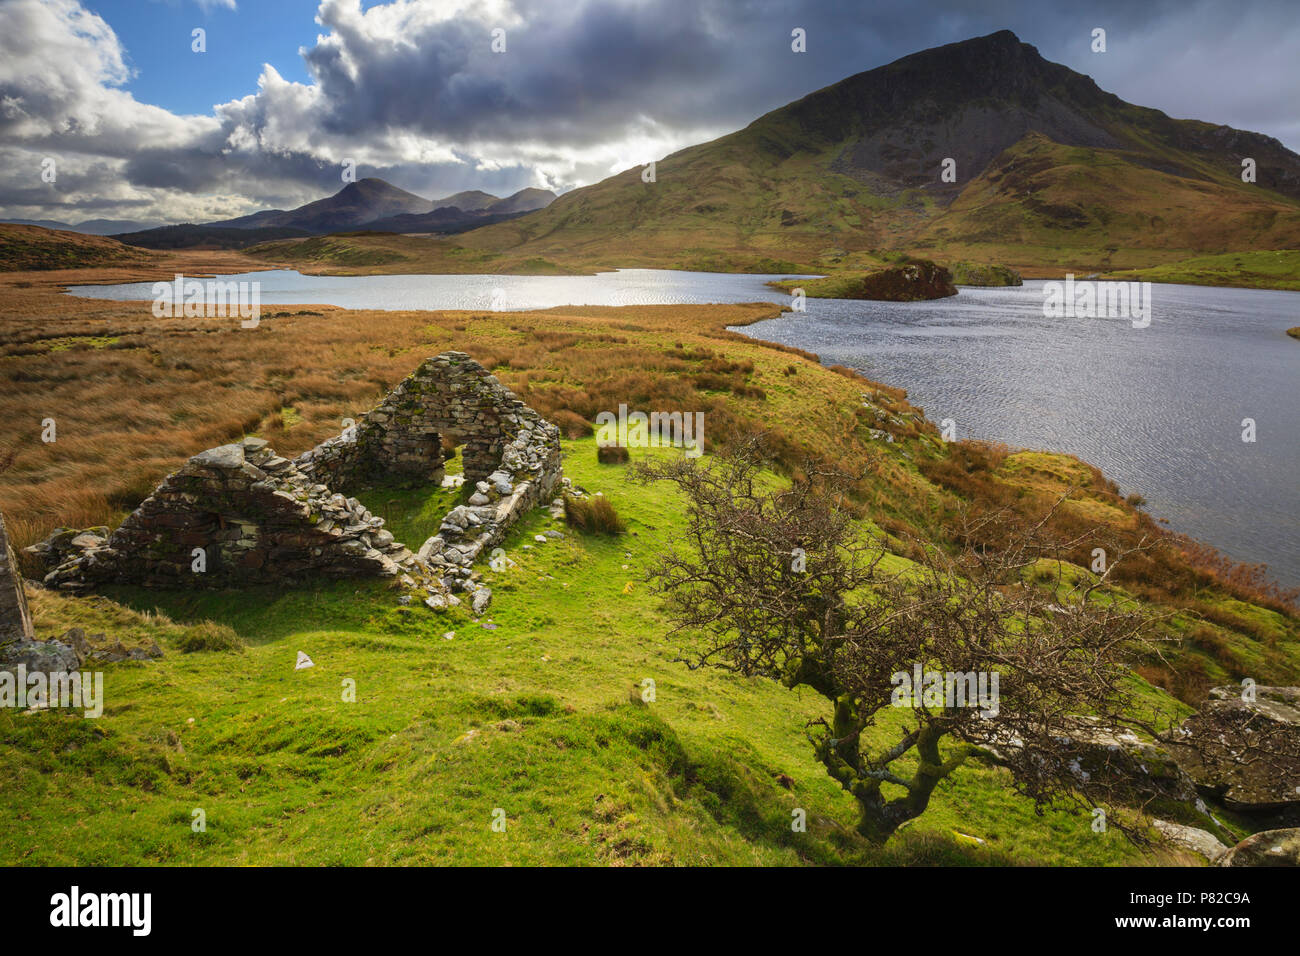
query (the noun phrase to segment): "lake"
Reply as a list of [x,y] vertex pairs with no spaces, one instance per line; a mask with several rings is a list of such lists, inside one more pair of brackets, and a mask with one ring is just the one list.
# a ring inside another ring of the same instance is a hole
[[[1296,479],[1300,432],[1300,342],[1286,337],[1285,329],[1300,324],[1300,293],[1168,285],[1152,285],[1150,325],[1142,329],[1123,319],[1045,318],[1042,280],[1013,288],[962,288],[959,296],[927,302],[899,303],[807,299],[807,310],[739,329],[745,334],[817,352],[827,364],[845,364],[880,382],[905,388],[932,421],[954,420],[958,438],[981,438],[1029,448],[1070,452],[1099,467],[1127,493],[1141,493],[1153,515],[1243,561],[1268,563],[1275,577],[1289,586],[1300,585],[1300,484]],[[306,276],[282,269],[220,278],[261,283],[261,305],[320,304],[369,309],[529,309],[568,305],[627,305],[790,300],[763,283],[774,276],[698,273],[637,269],[583,276]],[[152,283],[70,287],[74,295],[122,300],[152,300]],[[1256,422],[1256,441],[1242,442],[1242,419]]]

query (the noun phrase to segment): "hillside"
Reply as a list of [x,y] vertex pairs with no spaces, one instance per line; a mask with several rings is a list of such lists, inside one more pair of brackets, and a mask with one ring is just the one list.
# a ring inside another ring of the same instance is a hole
[[163,223],[153,222],[142,222],[130,220],[97,219],[85,220],[75,224],[54,220],[11,219],[3,221],[9,224],[38,226],[52,230],[74,232],[92,235],[111,236],[126,232],[139,231],[159,227]]
[[474,211],[483,209],[499,201],[498,197],[480,190],[469,190],[456,193],[438,200],[432,201],[432,209],[435,210],[452,207],[464,211]]
[[577,271],[540,257],[527,257],[466,249],[450,239],[401,233],[418,231],[413,229],[403,229],[399,232],[354,232],[262,242],[243,249],[247,268],[272,266],[295,269],[308,274],[421,274],[425,273],[464,274],[504,273],[523,275],[550,274],[573,274]]
[[0,224],[0,271],[11,272],[33,270],[69,269],[101,266],[146,264],[153,261],[153,256],[110,238],[73,232],[49,230],[39,226]]
[[521,190],[508,197],[489,203],[486,211],[498,214],[528,212],[544,208],[554,201],[557,197],[552,191],[530,187]]
[[252,245],[281,239],[306,237],[312,235],[308,230],[295,227],[270,226],[243,228],[186,224],[180,224],[115,235],[114,239],[131,246],[161,250],[200,249],[242,249]]
[[1201,285],[1230,285],[1300,291],[1300,250],[1246,251],[1191,258],[1137,270],[1117,272],[1111,277],[1118,279]]
[[[1069,531],[1101,522],[1130,541],[1159,528],[1094,469],[1068,456],[943,441],[902,392],[817,363],[813,356],[725,331],[775,314],[771,305],[558,308],[537,313],[268,311],[256,336],[205,319],[151,319],[147,304],[69,299],[38,279],[39,288],[0,293],[0,346],[6,376],[0,415],[18,422],[50,415],[60,422],[59,457],[40,454],[34,430],[15,435],[13,465],[0,476],[0,506],[19,547],[62,525],[113,525],[193,452],[252,433],[292,455],[335,433],[427,355],[463,348],[565,432],[566,475],[609,499],[629,528],[617,538],[583,532],[539,508],[503,544],[515,568],[477,570],[497,595],[485,616],[401,606],[381,583],[323,581],[300,590],[169,592],[115,587],[92,599],[31,590],[39,635],[56,636],[69,627],[162,646],[163,659],[106,665],[107,707],[98,721],[0,708],[0,751],[9,799],[0,803],[0,862],[51,863],[836,863],[1099,864],[1195,861],[1093,833],[1089,817],[1057,809],[1040,818],[999,769],[972,767],[936,793],[930,810],[881,850],[853,834],[854,807],[807,750],[804,726],[822,713],[818,699],[757,679],[687,668],[645,571],[683,526],[683,505],[666,487],[636,485],[624,465],[598,465],[590,427],[596,413],[630,399],[640,408],[704,408],[713,452],[755,427],[773,436],[780,473],[792,474],[804,450],[830,450],[841,467],[866,475],[854,496],[862,528],[889,534],[891,568],[905,569],[917,541],[950,546],[959,505],[1030,507],[1074,486],[1080,496],[1063,517]],[[1240,676],[1293,685],[1300,677],[1300,620],[1259,583],[1177,550],[1140,566],[1111,593],[1161,614],[1171,647],[1133,661],[1145,702],[1173,714]],[[360,496],[401,540],[419,539],[466,490],[376,488]],[[510,840],[498,840],[484,822],[498,806],[510,815]],[[791,807],[808,809],[808,833],[790,832]],[[357,704],[339,702],[342,679],[357,680]],[[207,833],[191,834],[192,808],[206,808]],[[1249,822],[1215,808],[1230,831],[1245,833]],[[656,680],[656,702],[638,702],[643,679]],[[897,729],[889,721],[870,731],[883,744]],[[309,653],[316,667],[294,672],[297,651]],[[57,307],[63,321],[52,331],[43,318]],[[68,840],[68,818],[90,821]]]
[[[1300,238],[1300,157],[1263,135],[1168,116],[1121,100],[1099,89],[1091,79],[1045,59],[1008,30],[916,54],[840,82],[765,115],[736,133],[674,153],[656,163],[655,182],[644,182],[638,167],[572,192],[523,220],[471,232],[460,241],[473,248],[605,264],[692,267],[701,262],[783,260],[828,268],[869,263],[872,249],[904,250],[941,260],[950,257],[1011,265],[1143,267],[1196,254],[1248,248],[1294,248]],[[1241,182],[1241,160],[1248,155],[1258,163],[1257,184]],[[939,170],[946,157],[956,161],[956,183],[942,183]]]

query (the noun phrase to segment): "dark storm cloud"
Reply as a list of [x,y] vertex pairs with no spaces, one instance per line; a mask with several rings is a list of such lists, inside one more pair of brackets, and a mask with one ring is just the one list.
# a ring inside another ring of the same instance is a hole
[[[626,135],[646,118],[664,127],[733,129],[806,93],[912,52],[1009,28],[1049,58],[1087,73],[1124,98],[1182,116],[1250,126],[1279,137],[1293,136],[1300,29],[1286,3],[1266,1],[1229,5],[1181,0],[1108,0],[1084,5],[1023,0],[977,5],[949,0],[849,4],[828,0],[792,4],[754,0],[651,0],[645,3],[522,1],[513,5],[519,24],[485,15],[441,22],[412,17],[395,33],[377,29],[347,3],[323,3],[320,16],[327,38],[304,55],[323,95],[320,124],[335,134],[363,134],[385,128],[401,128],[455,141],[524,139],[571,149]],[[499,21],[506,29],[507,53],[490,50],[489,29]],[[808,31],[808,53],[792,54],[790,32],[796,26]],[[1107,30],[1107,53],[1091,52],[1092,29]]]
[[[304,55],[328,105],[321,121],[334,133],[400,127],[452,138],[521,138],[575,146],[600,140],[642,115],[676,122],[697,122],[735,113],[706,93],[724,80],[738,52],[730,20],[710,15],[711,5],[688,0],[659,0],[644,4],[575,3],[529,0],[514,5],[522,24],[489,16],[446,23],[412,17],[398,35],[358,30],[346,4],[323,4],[320,20],[332,35]],[[505,52],[492,52],[491,29],[505,29]]]

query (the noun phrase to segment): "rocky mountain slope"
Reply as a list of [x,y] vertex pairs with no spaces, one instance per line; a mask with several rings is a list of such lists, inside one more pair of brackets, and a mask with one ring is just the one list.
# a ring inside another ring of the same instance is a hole
[[[1104,92],[1090,78],[1046,59],[1007,30],[915,54],[854,76],[765,115],[736,133],[680,151],[657,161],[653,183],[637,167],[565,195],[539,213],[467,234],[461,242],[478,249],[684,265],[721,257],[831,263],[874,249],[937,250],[979,261],[1140,267],[1198,252],[1300,246],[1300,158],[1271,137],[1192,120],[1177,120]],[[1242,160],[1256,161],[1256,183],[1242,182]],[[951,183],[941,175],[950,159]]]

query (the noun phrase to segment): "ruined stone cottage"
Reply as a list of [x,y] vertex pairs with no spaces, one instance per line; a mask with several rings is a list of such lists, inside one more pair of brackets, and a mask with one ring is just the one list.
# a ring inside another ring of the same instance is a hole
[[[234,587],[280,581],[293,584],[315,576],[391,576],[435,594],[471,589],[469,566],[483,551],[498,544],[521,515],[552,496],[561,478],[560,433],[463,352],[447,352],[426,360],[376,407],[341,433],[293,460],[278,456],[263,439],[251,438],[198,453],[163,483],[109,535],[59,533],[28,550],[46,560],[45,584],[71,591],[110,581],[154,587]],[[451,509],[416,553],[399,541],[351,493],[376,484],[434,485],[444,478],[443,437],[462,447],[469,502]]]

